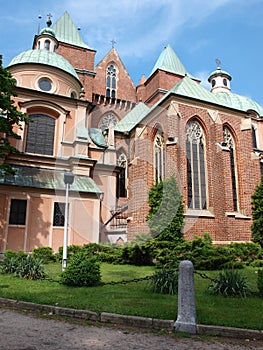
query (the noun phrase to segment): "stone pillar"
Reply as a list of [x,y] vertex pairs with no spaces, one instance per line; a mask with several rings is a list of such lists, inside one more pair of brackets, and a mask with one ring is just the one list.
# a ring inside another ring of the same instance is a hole
[[194,268],[192,262],[187,260],[185,260],[180,263],[179,268],[178,293],[178,314],[177,319],[174,325],[175,331],[196,334],[196,310],[195,301],[194,278]]

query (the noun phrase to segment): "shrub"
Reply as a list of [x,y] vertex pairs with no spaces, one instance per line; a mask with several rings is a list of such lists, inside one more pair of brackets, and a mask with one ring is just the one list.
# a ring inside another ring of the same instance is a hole
[[246,296],[250,291],[245,277],[241,275],[238,271],[234,270],[224,270],[219,273],[216,280],[209,286],[209,290],[214,294],[216,295],[231,296]]
[[7,258],[18,257],[26,257],[27,255],[24,251],[20,250],[16,252],[17,251],[7,250],[4,253],[4,258],[5,258],[9,259]]
[[53,251],[51,247],[39,247],[34,249],[33,248],[32,255],[33,257],[42,260],[44,264],[45,263],[54,262],[56,259],[55,254],[54,256]]
[[130,264],[138,266],[149,266],[153,265],[152,248],[151,244],[147,242],[143,244],[130,244],[123,247],[122,250],[121,256],[120,256],[122,263],[126,264]]
[[[75,253],[79,252],[82,248],[81,246],[75,245],[69,245],[67,248],[67,259],[68,261],[73,257]],[[63,251],[63,247],[59,247],[58,253],[56,255],[56,260],[58,261],[62,261]]]
[[263,267],[263,259],[257,259],[253,261],[250,265],[252,267],[256,268]]
[[73,256],[67,266],[65,270],[61,275],[61,283],[66,285],[73,286],[90,286],[88,287],[99,285],[101,280],[100,269],[99,261],[95,258],[90,258],[88,254],[84,251],[80,251]]
[[262,270],[258,270],[258,273],[257,286],[259,290],[260,296],[263,297],[263,270],[261,269]]
[[263,248],[263,173],[262,176],[261,181],[256,188],[254,193],[252,196],[252,213],[253,223],[251,227],[252,236],[255,243],[259,243],[262,248]]
[[182,201],[182,196],[179,190],[175,175],[171,177],[159,182],[151,188],[149,192],[148,201],[150,208],[147,218],[148,223],[152,236],[161,241],[163,240],[172,242],[177,238],[183,239],[183,234],[182,229],[184,222],[183,206]]
[[261,246],[257,243],[249,242],[245,242],[247,243],[231,243],[228,247],[229,252],[234,255],[235,255],[237,261],[240,261],[246,264],[246,265],[250,265],[254,260],[262,258],[262,254],[263,254]]
[[173,270],[164,270],[156,272],[153,276],[152,281],[152,290],[156,293],[175,295],[178,291],[178,272],[177,272]]
[[2,263],[1,268],[2,273],[11,273],[18,277],[35,280],[37,279],[41,279],[46,277],[42,260],[38,258],[34,258],[32,255],[28,255],[24,254],[24,255],[17,253],[16,255],[8,254],[4,259]]

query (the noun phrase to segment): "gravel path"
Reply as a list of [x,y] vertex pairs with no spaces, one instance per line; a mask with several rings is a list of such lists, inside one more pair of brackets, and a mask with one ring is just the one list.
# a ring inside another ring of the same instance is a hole
[[119,329],[111,327],[88,325],[84,325],[79,323],[66,321],[61,319],[41,318],[32,314],[19,312],[10,309],[0,308],[0,350],[82,350],[86,349],[99,350],[103,349],[108,350],[122,349],[129,350],[133,349],[170,350],[234,350],[263,349],[263,343],[258,341],[248,340],[232,340],[212,337],[208,338],[194,336],[187,338],[166,334],[161,335],[149,332],[131,329]]

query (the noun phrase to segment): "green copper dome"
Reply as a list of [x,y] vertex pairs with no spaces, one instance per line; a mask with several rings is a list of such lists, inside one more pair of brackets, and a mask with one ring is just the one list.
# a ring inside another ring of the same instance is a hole
[[40,36],[41,35],[45,34],[50,35],[54,37],[56,37],[55,32],[52,28],[48,27],[47,28],[43,28],[40,32]]
[[228,78],[230,80],[232,79],[229,73],[225,71],[221,70],[222,69],[218,67],[216,70],[211,73],[208,79],[209,82],[211,82],[212,78],[216,77],[217,76],[224,76]]
[[51,52],[46,50],[39,50],[35,49],[37,50],[28,50],[19,54],[19,55],[14,58],[13,58],[8,67],[9,67],[20,64],[30,64],[30,63],[46,65],[54,67],[62,70],[68,73],[73,76],[78,80],[79,80],[78,76],[75,70],[71,64],[63,57],[55,52]]

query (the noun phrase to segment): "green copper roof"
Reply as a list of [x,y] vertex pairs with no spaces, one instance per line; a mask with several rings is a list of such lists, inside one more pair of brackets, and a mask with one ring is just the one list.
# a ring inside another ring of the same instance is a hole
[[100,129],[93,128],[89,128],[89,135],[93,142],[98,146],[103,148],[107,148],[108,146],[102,133],[102,130]]
[[149,111],[151,109],[143,103],[139,102],[120,122],[117,123],[115,127],[115,131],[124,132],[130,132],[136,125],[142,121]]
[[190,78],[186,76],[168,92],[173,93],[207,102],[242,111],[247,112],[248,110],[252,110],[256,111],[259,115],[263,115],[263,109],[259,104],[247,97],[232,93],[231,91],[219,92],[213,93],[209,91],[194,81]]
[[185,76],[182,80],[173,87],[168,93],[173,93],[184,96],[216,104],[220,104],[215,94],[212,93],[206,89],[204,87],[187,76]]
[[256,111],[259,115],[263,116],[263,110],[261,106],[254,101],[247,97],[242,96],[235,94],[230,91],[213,93],[204,88],[204,87],[186,75],[184,78],[171,89],[157,102],[150,108],[142,103],[139,104],[130,112],[115,126],[115,130],[121,132],[130,131],[140,123],[149,113],[157,108],[169,95],[173,94],[198,100],[202,102],[206,102],[215,105],[238,110],[240,111],[247,112],[248,110],[252,110]]
[[24,52],[21,53],[13,59],[10,63],[8,67],[19,64],[22,64],[31,63],[48,65],[54,67],[55,67],[64,71],[70,74],[76,78],[78,80],[79,80],[78,76],[75,70],[71,64],[63,57],[55,52],[51,52],[46,50],[40,50],[37,49],[33,50],[28,50]]
[[229,91],[220,91],[213,94],[221,101],[225,104],[225,103],[232,107],[232,108],[244,111],[253,110],[259,114],[261,117],[263,114],[263,110],[261,106],[258,103],[247,97],[236,94]]
[[[10,175],[0,176],[0,185],[8,185],[24,187],[29,187],[42,189],[59,190],[65,190],[64,176],[64,172],[56,170],[48,169],[43,169],[24,166],[13,166],[15,171],[15,175]],[[101,193],[101,191],[96,184],[93,179],[87,176],[79,175],[75,175],[74,182],[70,187],[70,191],[75,191],[89,193]]]
[[150,77],[157,69],[161,70],[175,74],[182,76],[186,75],[191,76],[187,71],[172,48],[170,45],[167,45],[163,50],[160,55],[151,73],[150,72]]
[[55,30],[57,40],[66,43],[78,46],[85,48],[90,49],[84,42],[81,37],[78,30],[75,26],[71,18],[68,13],[69,12],[65,12],[58,20],[53,26],[54,32]]

